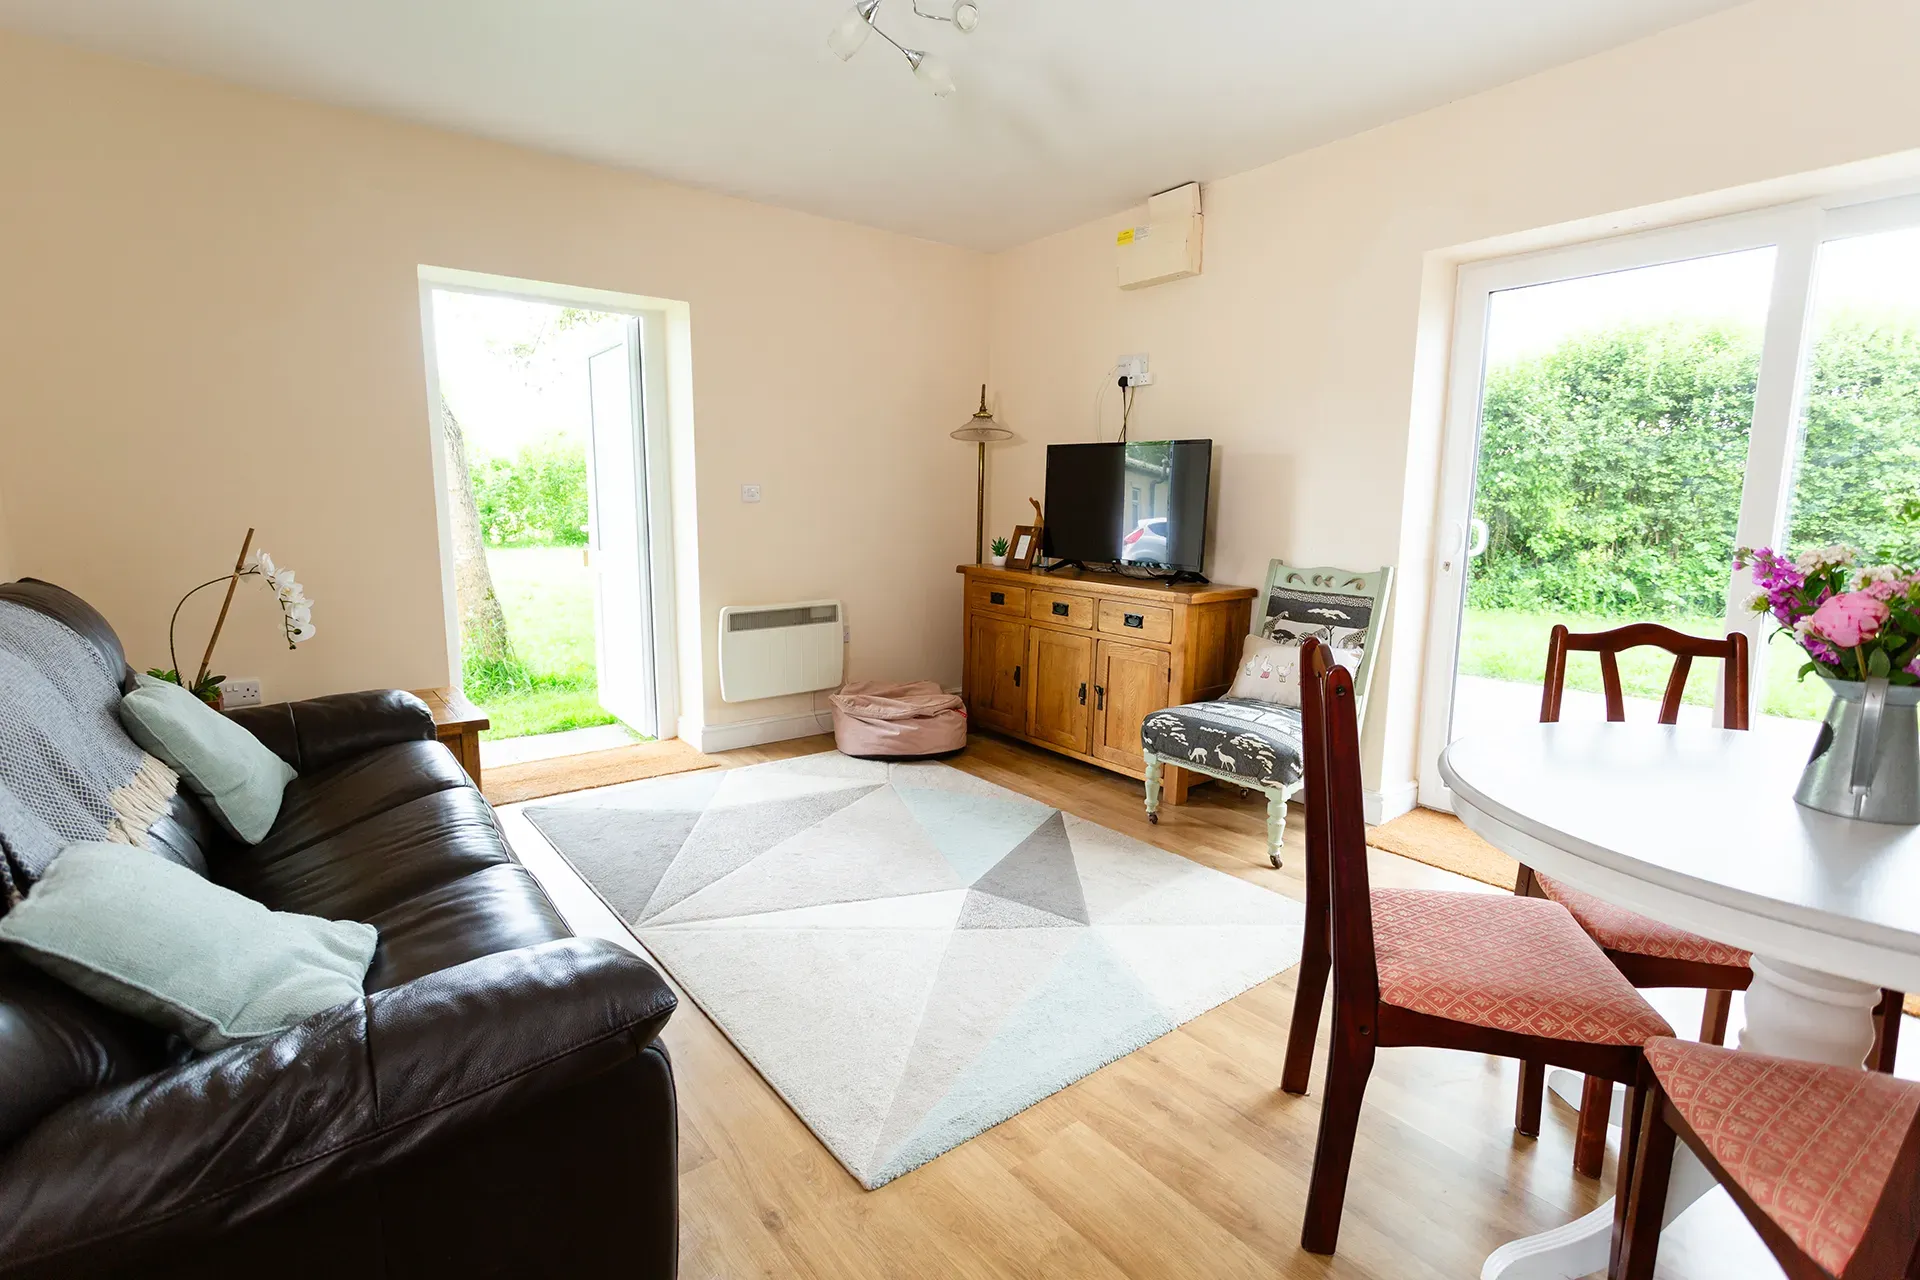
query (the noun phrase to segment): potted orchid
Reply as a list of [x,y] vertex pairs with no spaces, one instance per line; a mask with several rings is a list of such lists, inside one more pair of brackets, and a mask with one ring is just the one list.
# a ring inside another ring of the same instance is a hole
[[1920,569],[1892,564],[1861,566],[1856,549],[1834,544],[1789,559],[1768,548],[1739,550],[1735,566],[1751,569],[1756,591],[1748,603],[1755,612],[1769,614],[1808,656],[1798,675],[1817,674],[1829,687],[1834,697],[1795,798],[1805,806],[1844,816],[1904,824],[1920,823],[1920,620]]
[[175,646],[175,633],[181,608],[198,592],[225,582],[227,591],[194,682],[186,687],[216,710],[223,708],[224,698],[221,688],[226,676],[210,673],[212,657],[240,580],[255,579],[272,591],[280,609],[284,636],[290,649],[313,637],[315,629],[312,619],[312,604],[292,569],[278,566],[266,551],[251,552],[254,529],[248,530],[232,573],[202,583],[187,592],[176,605],[169,623],[169,655],[174,664],[173,669],[149,669],[148,676],[178,684],[187,684],[181,676]]

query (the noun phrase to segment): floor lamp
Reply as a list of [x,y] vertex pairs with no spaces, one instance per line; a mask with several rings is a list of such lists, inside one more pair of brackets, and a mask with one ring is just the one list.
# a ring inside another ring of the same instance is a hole
[[988,442],[1008,439],[1014,433],[996,423],[986,404],[986,386],[982,383],[980,405],[968,422],[949,433],[954,440],[977,443],[976,563],[985,563],[984,514],[984,495],[986,475],[986,446]]

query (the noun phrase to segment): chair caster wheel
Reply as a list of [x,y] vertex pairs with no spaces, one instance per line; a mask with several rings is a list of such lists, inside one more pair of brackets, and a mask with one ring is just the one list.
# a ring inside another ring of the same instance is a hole
[[1150,812],[1147,816],[1149,823],[1153,825],[1157,825],[1159,820],[1157,812]]
[[1280,857],[1276,854],[1269,855],[1271,865],[1275,869],[1280,869],[1283,865]]

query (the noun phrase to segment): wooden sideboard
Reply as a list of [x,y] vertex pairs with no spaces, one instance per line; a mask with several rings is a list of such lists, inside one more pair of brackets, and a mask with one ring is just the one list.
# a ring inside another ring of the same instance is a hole
[[[963,564],[965,632],[964,696],[972,723],[1135,778],[1145,778],[1139,731],[1146,716],[1164,707],[1221,696],[1229,686],[1250,624],[1255,588],[1194,584],[1165,585],[1108,572],[1069,570],[1052,573]],[[1162,794],[1168,803],[1182,804],[1191,777],[1186,770],[1167,769]]]

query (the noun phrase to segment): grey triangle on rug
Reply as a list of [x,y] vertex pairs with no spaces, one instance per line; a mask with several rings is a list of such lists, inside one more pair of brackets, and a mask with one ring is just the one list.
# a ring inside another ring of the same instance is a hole
[[829,752],[750,767],[658,778],[529,808],[524,813],[865,1188],[883,1185],[1299,961],[1304,913],[1300,903],[941,764],[869,762]]

